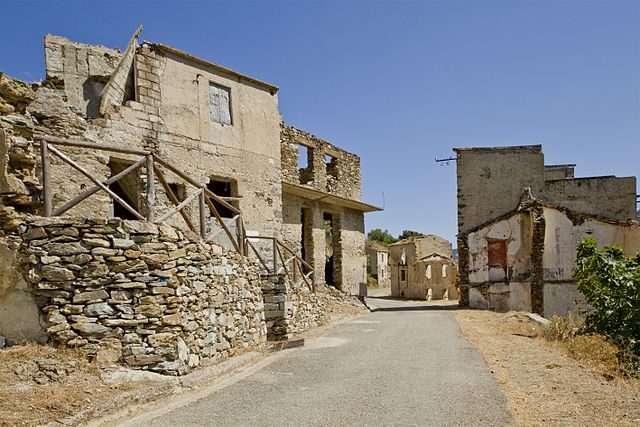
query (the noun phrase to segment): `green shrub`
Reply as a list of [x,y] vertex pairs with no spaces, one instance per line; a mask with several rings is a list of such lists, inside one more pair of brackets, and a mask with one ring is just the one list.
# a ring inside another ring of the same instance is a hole
[[614,343],[624,351],[632,353],[629,357],[640,356],[640,253],[631,257],[625,256],[620,247],[608,247],[598,250],[596,243],[592,238],[586,238],[578,246],[577,268],[574,274],[577,280],[578,287],[591,307],[586,313],[586,324],[595,331],[611,338]]

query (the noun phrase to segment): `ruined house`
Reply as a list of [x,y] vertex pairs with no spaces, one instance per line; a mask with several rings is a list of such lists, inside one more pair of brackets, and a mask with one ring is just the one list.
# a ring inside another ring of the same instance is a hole
[[369,270],[369,274],[376,280],[379,287],[389,287],[391,283],[388,248],[385,246],[375,241],[367,240],[366,245],[366,251]]
[[391,269],[391,292],[393,297],[428,300],[457,299],[458,295],[456,288],[457,269],[452,259],[452,244],[445,239],[434,235],[411,237],[389,245],[389,257]]
[[475,148],[457,148],[458,210],[458,245],[460,257],[460,274],[461,304],[476,308],[533,311],[549,317],[555,314],[563,315],[576,308],[575,301],[581,298],[572,276],[576,261],[576,246],[585,237],[593,237],[600,246],[620,245],[628,255],[640,251],[640,227],[635,220],[636,178],[632,177],[617,178],[613,176],[574,178],[574,164],[545,165],[541,146],[527,146]]
[[[328,301],[358,304],[349,294],[356,294],[365,281],[364,212],[378,209],[360,202],[361,183],[359,157],[281,122],[275,86],[159,43],[138,43],[139,29],[124,51],[74,42],[57,36],[45,36],[46,81],[30,85],[0,74],[0,257],[0,334],[14,342],[29,338],[80,347],[95,356],[111,354],[133,367],[180,374],[204,362],[216,361],[247,348],[259,348],[268,339],[283,339],[323,321]],[[304,170],[297,170],[297,145],[307,146],[310,163]]]

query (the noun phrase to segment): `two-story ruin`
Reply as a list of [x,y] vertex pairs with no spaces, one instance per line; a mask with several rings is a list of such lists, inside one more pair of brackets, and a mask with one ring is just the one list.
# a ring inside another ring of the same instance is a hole
[[458,239],[460,274],[461,304],[477,308],[533,311],[549,317],[555,314],[563,315],[576,308],[575,301],[581,298],[572,275],[575,266],[577,245],[585,237],[593,237],[600,246],[620,245],[627,254],[635,254],[640,248],[640,227],[636,219],[636,177],[618,178],[614,176],[574,178],[574,164],[545,165],[541,145],[529,146],[456,148],[458,191]]
[[[0,334],[12,339],[46,337],[82,345],[128,334],[136,334],[135,344],[125,344],[127,357],[140,356],[139,366],[155,366],[163,357],[143,357],[135,351],[151,353],[155,342],[145,336],[171,332],[174,348],[179,337],[194,356],[215,354],[261,343],[267,336],[284,337],[318,323],[322,306],[316,292],[326,284],[355,295],[366,281],[364,213],[379,209],[361,202],[360,158],[316,137],[283,124],[278,108],[278,87],[162,44],[146,42],[138,45],[139,29],[124,51],[74,42],[58,36],[45,36],[46,81],[31,85],[0,75],[0,217],[6,238],[0,249],[4,262],[0,272]],[[189,291],[201,294],[212,315],[186,305]],[[213,319],[223,313],[228,334],[221,333]],[[298,168],[299,147],[306,149],[306,167]]]

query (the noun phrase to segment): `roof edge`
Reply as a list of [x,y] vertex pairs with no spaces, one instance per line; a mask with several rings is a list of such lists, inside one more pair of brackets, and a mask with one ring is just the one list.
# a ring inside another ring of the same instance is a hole
[[257,79],[224,66],[203,59],[181,50],[165,44],[147,41],[143,41],[143,45],[147,45],[189,60],[208,67],[211,67],[217,70],[237,77],[241,79],[259,86],[261,86],[267,89],[273,94],[278,93],[279,87],[264,81]]

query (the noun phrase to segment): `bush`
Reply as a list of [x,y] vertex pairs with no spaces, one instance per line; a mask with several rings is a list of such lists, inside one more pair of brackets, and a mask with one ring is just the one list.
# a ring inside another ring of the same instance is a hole
[[586,238],[578,246],[577,268],[574,274],[577,280],[578,287],[591,307],[586,313],[586,324],[595,331],[611,338],[618,347],[632,353],[636,356],[640,356],[640,253],[632,257],[626,257],[619,246],[609,247],[598,250],[596,243],[592,238]]

